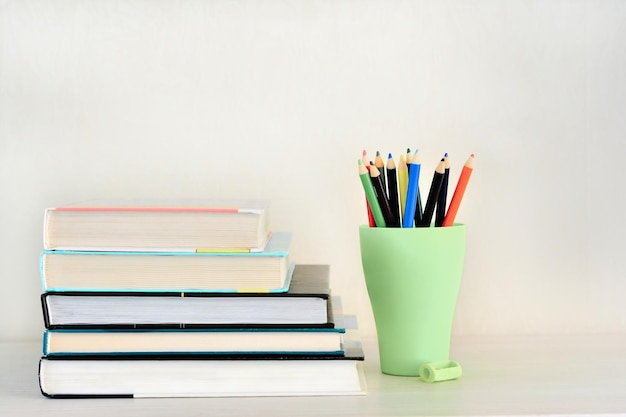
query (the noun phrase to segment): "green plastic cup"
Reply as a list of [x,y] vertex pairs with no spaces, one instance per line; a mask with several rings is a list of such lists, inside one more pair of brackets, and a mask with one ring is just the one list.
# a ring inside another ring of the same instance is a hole
[[379,228],[362,225],[359,230],[362,265],[368,293],[374,316],[378,339],[381,371],[386,374],[405,376],[419,376],[420,365],[449,360],[450,342],[453,320],[464,267],[466,228],[462,223],[447,227],[401,228]]

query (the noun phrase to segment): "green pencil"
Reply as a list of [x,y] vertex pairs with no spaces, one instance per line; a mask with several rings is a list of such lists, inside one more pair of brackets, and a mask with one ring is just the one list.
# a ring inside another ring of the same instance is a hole
[[362,160],[359,160],[359,174],[366,196],[368,202],[374,218],[377,227],[386,227],[386,223],[376,196],[370,177],[367,167],[363,164]]

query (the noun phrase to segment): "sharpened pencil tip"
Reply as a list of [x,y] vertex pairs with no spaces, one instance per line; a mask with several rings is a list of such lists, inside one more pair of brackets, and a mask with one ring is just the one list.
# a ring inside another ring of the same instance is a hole
[[380,156],[380,151],[376,151],[376,156]]
[[475,157],[475,154],[473,153],[469,156],[473,158]]
[[388,155],[388,159],[392,159],[392,155],[390,152]]
[[446,151],[444,154],[444,157],[448,157],[448,153]]

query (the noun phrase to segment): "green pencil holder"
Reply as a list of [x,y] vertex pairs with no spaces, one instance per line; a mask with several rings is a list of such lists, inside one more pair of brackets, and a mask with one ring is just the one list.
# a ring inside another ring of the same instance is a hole
[[450,342],[453,320],[464,267],[466,228],[462,223],[447,227],[401,228],[379,228],[362,225],[359,230],[362,266],[377,331],[381,371],[386,374],[405,376],[419,376],[420,367],[424,364],[449,360]]

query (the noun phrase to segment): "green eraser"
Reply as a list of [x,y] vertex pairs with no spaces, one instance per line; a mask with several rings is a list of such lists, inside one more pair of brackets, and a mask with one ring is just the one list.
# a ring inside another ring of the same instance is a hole
[[462,369],[459,363],[455,361],[442,361],[440,362],[434,362],[421,365],[419,370],[419,374],[422,381],[430,383],[455,379],[459,378],[462,374]]

